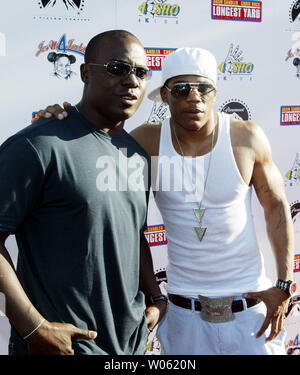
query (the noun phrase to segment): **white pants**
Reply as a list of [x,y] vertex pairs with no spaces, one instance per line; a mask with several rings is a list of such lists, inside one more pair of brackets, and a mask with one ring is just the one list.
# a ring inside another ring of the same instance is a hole
[[263,302],[241,312],[235,313],[235,320],[224,323],[212,323],[202,320],[200,316],[200,312],[179,307],[170,302],[168,307],[168,311],[160,323],[157,329],[157,337],[162,346],[161,355],[276,355],[286,355],[284,343],[286,333],[283,329],[276,338],[271,341],[265,342],[266,338],[269,334],[271,327],[269,326],[266,332],[260,338],[256,338],[256,334],[262,325],[265,318],[266,308]]

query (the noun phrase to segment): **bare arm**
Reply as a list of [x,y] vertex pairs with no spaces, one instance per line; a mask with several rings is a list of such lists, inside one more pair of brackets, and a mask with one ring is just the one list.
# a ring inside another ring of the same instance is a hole
[[268,236],[276,261],[278,278],[285,280],[292,280],[293,276],[294,236],[293,225],[291,217],[290,208],[286,196],[282,177],[278,169],[272,159],[271,150],[268,141],[262,132],[260,132],[260,149],[257,153],[253,174],[253,184],[259,200],[264,210],[265,217]]
[[71,339],[95,339],[96,333],[92,331],[83,330],[76,327],[71,324],[55,323],[51,323],[46,320],[42,316],[31,303],[19,281],[14,269],[14,266],[5,244],[8,234],[0,231],[0,292],[4,294],[5,298],[5,312],[7,317],[19,333],[21,337],[25,337],[43,322],[40,328],[26,340],[27,342],[29,354],[73,354],[72,344]]
[[[153,265],[152,258],[148,242],[144,235],[143,235],[141,239],[140,252],[140,288],[144,293],[146,297],[146,300],[151,296],[159,295],[161,292],[156,280],[153,270]],[[166,311],[167,306],[166,302],[162,301],[158,301],[154,304],[149,305],[146,309],[146,318],[149,330],[151,331],[162,318]]]
[[[259,201],[263,208],[264,212],[268,236],[276,262],[278,278],[284,280],[292,280],[293,274],[294,238],[293,226],[288,202],[286,198],[283,180],[277,167],[272,159],[271,150],[268,140],[262,131],[258,126],[254,126],[253,137],[253,147],[255,151],[255,159],[252,180]],[[251,293],[252,297],[256,297],[264,301],[267,307],[267,316],[257,336],[261,336],[271,322],[271,332],[268,338],[270,340],[277,336],[282,328],[283,320],[288,307],[289,298],[285,292],[275,287],[274,287],[260,293]]]
[[16,328],[21,336],[24,337],[34,329],[41,322],[43,318],[33,306],[24,291],[16,275],[13,263],[9,254],[4,244],[8,234],[4,233],[0,233],[0,290],[5,296],[5,306],[6,310],[5,312],[10,321]]

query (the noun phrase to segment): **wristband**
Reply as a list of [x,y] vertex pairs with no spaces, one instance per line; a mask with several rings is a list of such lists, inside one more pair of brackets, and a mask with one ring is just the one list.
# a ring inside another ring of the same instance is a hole
[[41,326],[45,321],[45,320],[44,318],[34,330],[24,337],[23,336],[23,340],[25,340],[35,333]]
[[162,294],[158,294],[160,295],[150,296],[149,300],[150,299],[151,304],[153,304],[158,301],[162,300],[163,301],[167,304],[169,303],[168,300],[167,296],[166,296]]

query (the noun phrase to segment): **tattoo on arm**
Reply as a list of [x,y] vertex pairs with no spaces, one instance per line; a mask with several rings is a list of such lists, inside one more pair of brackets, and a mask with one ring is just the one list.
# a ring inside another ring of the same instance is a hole
[[279,220],[277,226],[276,230],[277,229],[279,229],[279,228],[287,223],[284,211],[284,207],[282,206],[280,206],[279,209]]
[[264,184],[260,186],[257,186],[256,188],[256,192],[259,193],[271,193],[271,189],[268,186],[268,184]]

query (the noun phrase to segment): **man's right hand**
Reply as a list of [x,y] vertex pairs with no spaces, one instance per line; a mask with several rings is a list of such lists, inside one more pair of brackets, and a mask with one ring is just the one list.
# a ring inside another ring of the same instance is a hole
[[65,101],[64,103],[63,101],[63,109],[59,104],[51,105],[47,106],[46,108],[37,112],[38,116],[38,117],[31,120],[32,123],[34,123],[39,117],[50,118],[54,115],[57,119],[61,120],[65,119],[68,115],[68,112],[67,114],[66,110],[71,104]]
[[26,341],[28,349],[29,355],[74,355],[74,351],[72,347],[72,340],[76,339],[79,340],[94,340],[97,336],[97,332],[88,330],[81,329],[71,324],[60,323],[52,322],[45,321],[38,330],[31,335]]

